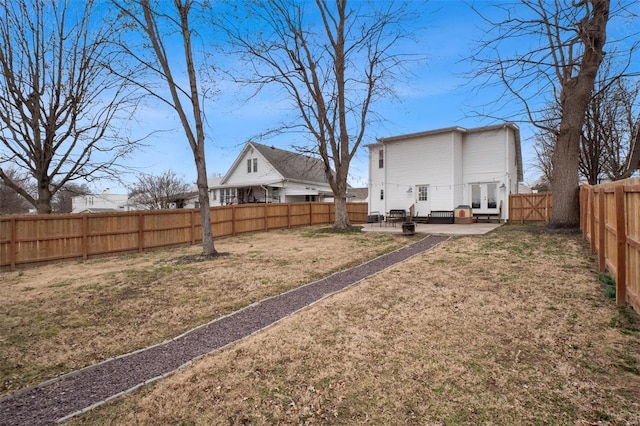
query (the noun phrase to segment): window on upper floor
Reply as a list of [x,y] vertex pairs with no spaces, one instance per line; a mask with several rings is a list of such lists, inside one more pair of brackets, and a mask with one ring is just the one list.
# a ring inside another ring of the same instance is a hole
[[379,164],[379,168],[383,168],[384,166],[384,150],[379,150],[378,153],[379,158],[378,159]]
[[258,168],[258,159],[256,158],[252,158],[254,159],[248,159],[247,162],[247,173],[253,173],[257,172]]
[[384,189],[381,189],[380,192],[380,200],[384,200]]

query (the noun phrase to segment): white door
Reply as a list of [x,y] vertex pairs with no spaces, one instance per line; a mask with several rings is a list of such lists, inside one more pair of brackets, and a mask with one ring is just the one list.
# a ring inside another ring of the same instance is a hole
[[497,183],[479,183],[471,185],[471,206],[475,214],[476,213],[499,213],[498,191],[498,187]]
[[429,185],[416,185],[416,191],[415,212],[415,216],[428,216],[431,210],[430,203]]

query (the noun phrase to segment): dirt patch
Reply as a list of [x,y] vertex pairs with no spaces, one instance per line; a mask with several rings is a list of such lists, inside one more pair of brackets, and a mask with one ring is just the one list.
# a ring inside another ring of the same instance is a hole
[[515,227],[504,227],[486,236],[457,238],[424,255],[417,256],[225,350],[209,356],[173,376],[74,420],[72,424],[459,424],[640,424],[640,408],[637,396],[640,391],[640,339],[635,312],[617,309],[603,294],[603,287],[596,279],[594,261],[577,235],[534,233]]
[[320,226],[239,236],[216,241],[216,248],[224,255],[198,262],[201,248],[197,246],[78,262],[66,262],[20,271],[0,272],[0,396],[76,369],[125,353],[164,341],[190,329],[272,295],[278,294],[339,270],[345,269],[402,246],[409,242],[399,236],[362,234],[358,235],[325,234]]

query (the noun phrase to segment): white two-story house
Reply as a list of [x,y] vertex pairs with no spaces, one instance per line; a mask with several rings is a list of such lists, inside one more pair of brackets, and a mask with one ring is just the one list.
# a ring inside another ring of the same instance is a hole
[[521,147],[519,127],[512,123],[467,129],[460,127],[453,127],[378,139],[377,143],[369,145],[369,214],[387,214],[390,210],[403,209],[419,217],[427,217],[432,211],[439,210],[452,211],[460,205],[469,205],[475,214],[499,214],[502,221],[507,220],[509,194],[518,192],[519,184],[523,179]]

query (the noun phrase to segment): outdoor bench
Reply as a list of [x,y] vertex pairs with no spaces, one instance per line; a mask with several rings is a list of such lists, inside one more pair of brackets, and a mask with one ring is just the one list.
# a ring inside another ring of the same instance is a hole
[[429,220],[427,221],[431,224],[454,224],[454,211],[436,210],[432,210],[429,215]]

